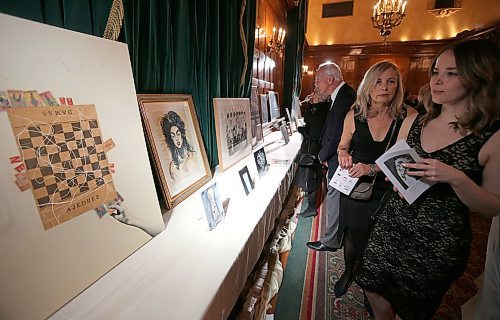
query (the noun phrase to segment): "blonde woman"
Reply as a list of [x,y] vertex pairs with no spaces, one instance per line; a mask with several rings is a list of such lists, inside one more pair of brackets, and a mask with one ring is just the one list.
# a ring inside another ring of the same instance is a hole
[[353,275],[360,260],[368,238],[371,218],[378,207],[385,192],[392,186],[384,180],[384,176],[375,164],[375,160],[384,153],[387,148],[394,144],[403,120],[406,115],[402,105],[404,93],[400,71],[392,62],[383,61],[375,64],[367,71],[358,89],[356,102],[345,118],[343,132],[339,146],[338,157],[340,167],[349,170],[349,175],[360,179],[360,181],[372,182],[376,175],[372,197],[368,200],[355,200],[345,195],[341,195],[340,206],[340,222],[339,233],[344,232],[344,250],[345,272],[336,283],[334,288],[336,296],[341,296],[345,294],[353,279]]

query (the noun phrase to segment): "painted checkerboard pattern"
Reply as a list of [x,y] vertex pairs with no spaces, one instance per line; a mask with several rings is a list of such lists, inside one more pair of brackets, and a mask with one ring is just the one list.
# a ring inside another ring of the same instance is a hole
[[[104,150],[103,141],[94,105],[73,107],[71,115],[52,112],[49,118],[50,122],[26,120],[23,125],[19,125],[19,117],[13,127],[14,135],[24,161],[34,197],[43,225],[46,230],[96,207],[110,199],[114,198],[116,194],[106,154]],[[33,110],[33,118],[40,119],[40,106]],[[61,107],[42,107],[54,109],[61,111]],[[15,118],[15,113],[11,112],[8,117]],[[22,113],[21,118],[25,118],[25,112]]]

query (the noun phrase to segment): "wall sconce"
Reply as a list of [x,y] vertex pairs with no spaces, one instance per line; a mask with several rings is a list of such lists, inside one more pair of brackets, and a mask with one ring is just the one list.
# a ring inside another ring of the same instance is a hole
[[434,16],[442,18],[447,17],[455,13],[460,10],[461,10],[461,1],[459,0],[454,0],[452,5],[449,1],[429,0],[428,2],[426,11],[430,14],[434,15]]
[[302,76],[306,76],[308,73],[308,69],[309,69],[308,65],[302,65]]
[[284,40],[286,32],[284,29],[280,28],[279,29],[278,33],[276,35],[276,27],[273,27],[272,35],[267,45],[267,49],[269,53],[270,52],[281,53],[283,49],[284,45]]
[[255,33],[256,42],[258,47],[260,47],[260,45],[261,39],[265,39],[267,35],[264,31],[260,26],[256,26]]

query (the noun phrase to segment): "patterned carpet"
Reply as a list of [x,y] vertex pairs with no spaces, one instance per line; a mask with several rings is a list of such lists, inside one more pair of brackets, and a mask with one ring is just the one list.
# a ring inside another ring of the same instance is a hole
[[[301,320],[359,320],[370,319],[369,315],[366,311],[363,304],[363,293],[360,287],[353,283],[346,294],[339,298],[335,297],[333,289],[336,282],[344,271],[343,250],[338,250],[335,252],[319,252],[312,250],[308,250],[308,255],[305,281],[304,285],[302,305],[300,317]],[[310,241],[318,241],[326,223],[325,201],[320,208],[321,213],[313,220]]]
[[[363,293],[360,287],[353,283],[346,294],[340,298],[336,298],[333,291],[334,285],[337,280],[342,274],[344,269],[343,256],[343,251],[339,250],[335,252],[317,252],[313,250],[308,250],[306,272],[302,297],[300,320],[328,320],[371,319],[363,304]],[[491,220],[483,218],[475,214],[471,214],[471,223],[473,231],[473,240],[469,264],[462,277],[455,282],[449,290],[436,314],[434,319],[453,320],[461,319],[461,306],[477,293],[477,288],[474,281],[483,272],[488,233]],[[318,241],[326,222],[325,203],[319,208],[321,213],[312,222],[310,241]]]

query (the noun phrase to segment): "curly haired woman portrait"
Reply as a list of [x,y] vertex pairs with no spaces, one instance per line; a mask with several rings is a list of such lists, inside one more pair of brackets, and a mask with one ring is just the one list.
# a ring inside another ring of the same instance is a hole
[[175,111],[169,111],[160,121],[160,123],[167,145],[172,157],[172,159],[169,165],[169,172],[170,176],[173,181],[179,181],[181,173],[188,173],[190,168],[195,164],[193,162],[195,150],[188,141],[186,137],[186,131],[185,124],[181,117]]

